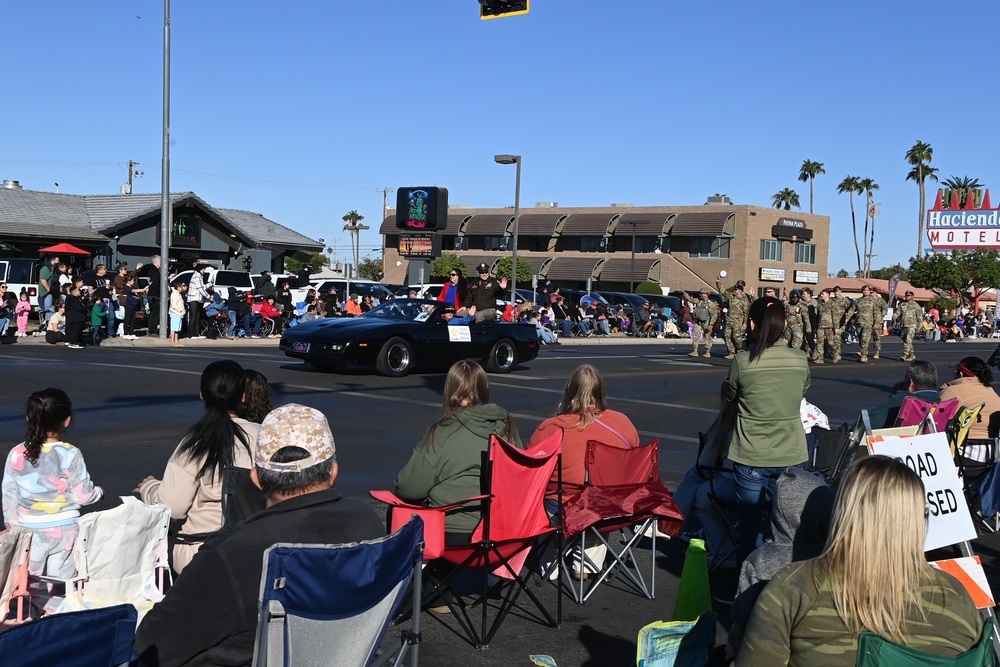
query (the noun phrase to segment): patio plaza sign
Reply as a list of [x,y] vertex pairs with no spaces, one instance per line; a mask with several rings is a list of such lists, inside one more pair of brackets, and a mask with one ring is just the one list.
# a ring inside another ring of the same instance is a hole
[[1000,248],[1000,209],[991,209],[988,189],[978,202],[974,192],[969,193],[965,207],[960,209],[959,191],[952,191],[951,204],[950,208],[944,208],[942,192],[939,190],[934,207],[927,211],[926,218],[927,237],[933,250],[944,250],[990,248]]

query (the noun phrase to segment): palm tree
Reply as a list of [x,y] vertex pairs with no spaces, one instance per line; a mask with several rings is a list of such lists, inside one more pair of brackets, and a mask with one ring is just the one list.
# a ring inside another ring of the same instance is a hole
[[[977,178],[971,178],[967,176],[961,177],[952,176],[941,183],[950,189],[958,190],[960,198],[959,207],[965,207],[968,194],[975,190],[985,188],[985,185],[980,183]],[[945,206],[950,206],[950,201],[944,202]]]
[[772,207],[781,209],[790,210],[791,207],[800,208],[800,197],[795,191],[789,188],[785,188],[772,196]]
[[905,159],[913,167],[905,179],[917,182],[919,190],[918,235],[918,250],[917,257],[923,257],[922,248],[923,240],[926,197],[925,182],[927,178],[937,181],[936,173],[937,169],[929,166],[933,156],[933,148],[927,143],[917,140],[913,147],[906,152]]
[[368,227],[359,224],[365,218],[355,210],[351,210],[341,218],[346,224],[344,230],[350,232],[351,236],[355,271],[359,265],[359,245],[360,237],[359,232],[364,229],[368,229]]
[[810,206],[809,213],[813,214],[814,184],[814,180],[817,175],[826,174],[823,163],[816,162],[806,159],[803,163],[800,169],[799,180],[803,182],[809,182],[810,190]]
[[865,250],[864,275],[861,277],[868,277],[874,241],[875,223],[874,217],[875,209],[872,199],[872,192],[879,189],[879,185],[870,178],[865,178],[860,180],[859,184],[866,196],[865,238],[868,236],[868,221],[871,217],[871,232],[870,239],[865,239]]
[[860,184],[860,179],[855,176],[847,175],[837,187],[838,194],[849,193],[852,218],[852,227],[857,258],[858,268],[858,275],[861,275],[861,255],[858,243],[855,210],[853,203],[853,194],[862,194],[864,191]]

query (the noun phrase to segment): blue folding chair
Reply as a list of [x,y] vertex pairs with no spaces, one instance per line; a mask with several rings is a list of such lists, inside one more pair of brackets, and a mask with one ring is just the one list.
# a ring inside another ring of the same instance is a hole
[[132,647],[137,621],[137,611],[131,603],[116,606],[56,614],[14,626],[0,634],[0,656],[5,656],[2,663],[24,667],[49,667],[56,665],[63,667],[117,667],[130,662],[134,657]]
[[[253,666],[258,667],[290,667],[294,665],[383,665],[395,656],[394,665],[401,665],[409,651],[412,667],[418,665],[419,622],[420,576],[413,576],[422,561],[423,522],[416,516],[394,534],[376,540],[340,545],[275,544],[266,551],[260,592],[261,612],[255,644]],[[403,631],[400,643],[393,651],[380,651],[380,647],[396,611],[413,581],[411,628]]]

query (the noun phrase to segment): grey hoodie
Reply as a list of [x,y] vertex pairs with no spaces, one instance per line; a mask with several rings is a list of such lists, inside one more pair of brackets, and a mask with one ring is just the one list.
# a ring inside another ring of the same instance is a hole
[[760,592],[776,573],[790,563],[816,557],[822,552],[828,535],[835,495],[833,489],[817,476],[798,468],[787,468],[778,479],[771,515],[772,539],[761,545],[743,562],[736,596],[732,610],[733,623],[729,635],[729,652],[735,655],[738,651],[745,628]]

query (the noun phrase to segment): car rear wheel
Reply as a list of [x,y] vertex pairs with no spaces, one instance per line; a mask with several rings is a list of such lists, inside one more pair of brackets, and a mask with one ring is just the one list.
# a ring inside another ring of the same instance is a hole
[[509,373],[512,369],[516,362],[516,349],[513,341],[509,339],[505,338],[497,342],[491,350],[486,363],[486,368],[489,372],[496,373]]
[[406,375],[410,372],[413,358],[411,345],[404,339],[397,336],[387,341],[380,351],[376,361],[376,370],[381,375],[393,377],[401,377]]

